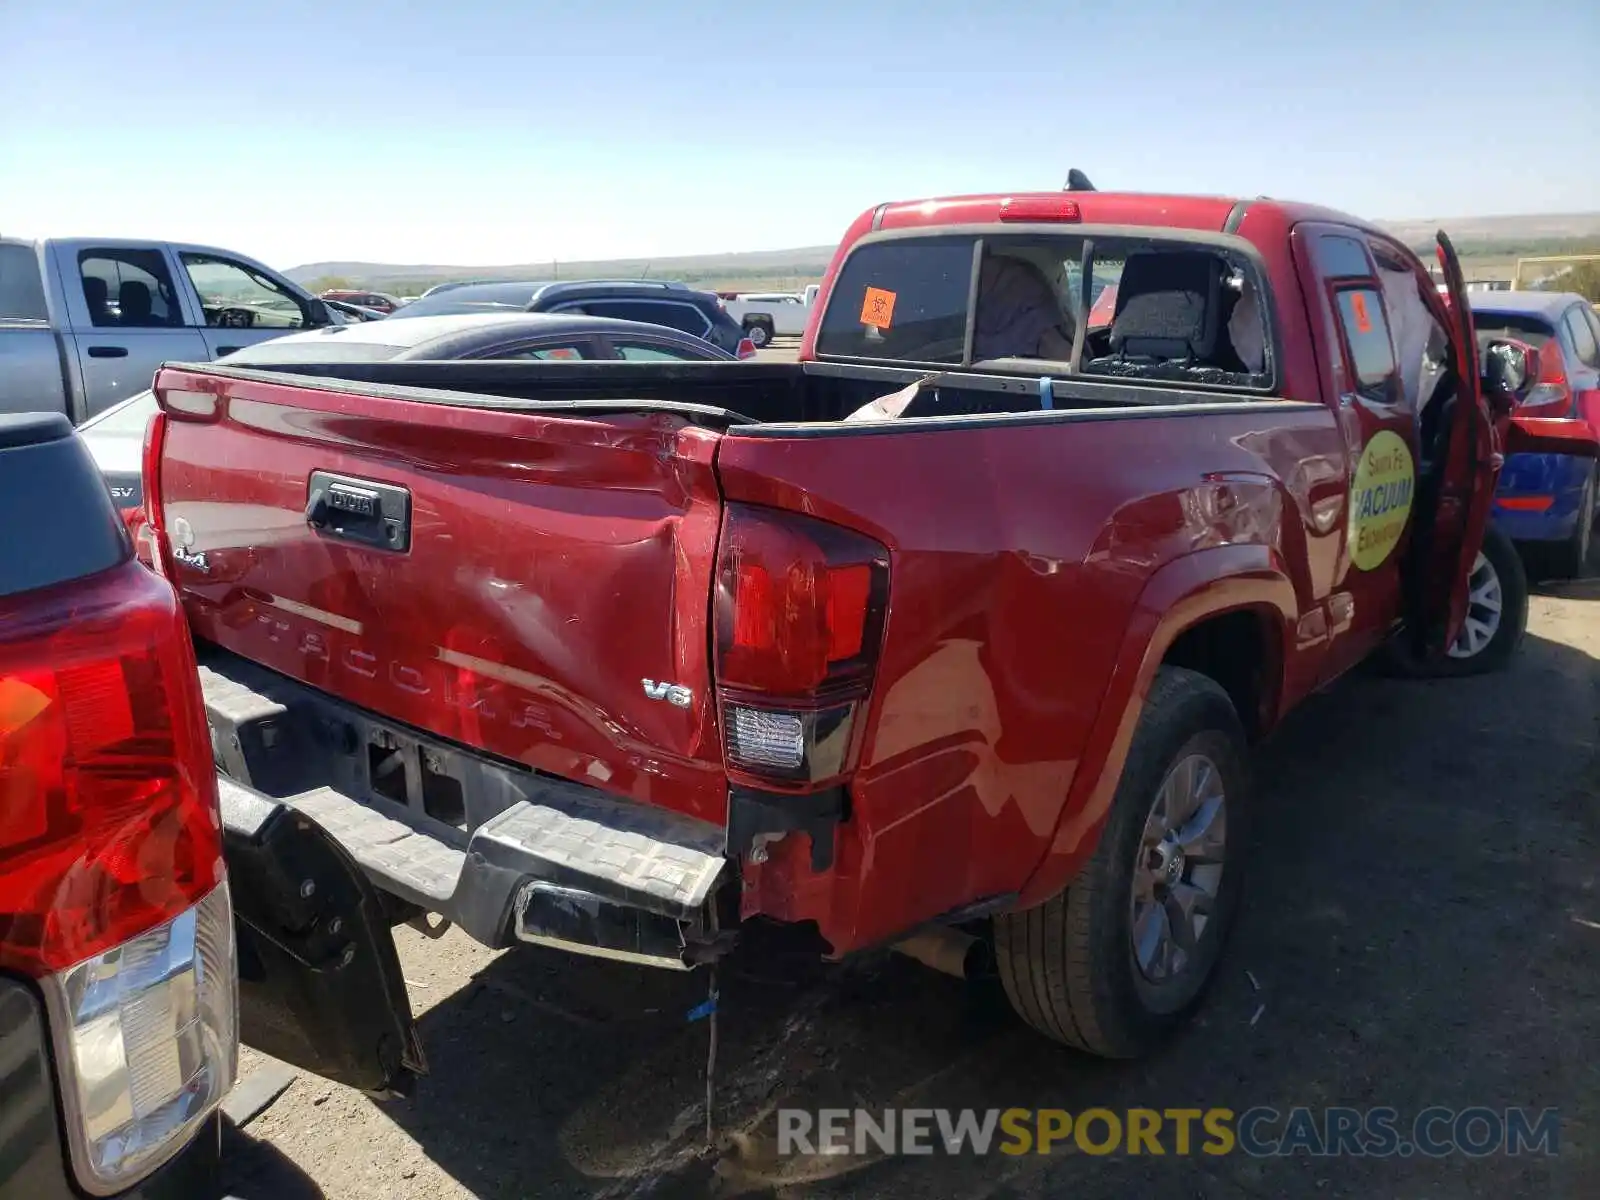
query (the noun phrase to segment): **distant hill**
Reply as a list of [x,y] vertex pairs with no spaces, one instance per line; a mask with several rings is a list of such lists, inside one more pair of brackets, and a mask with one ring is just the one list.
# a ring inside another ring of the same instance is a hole
[[1376,223],[1410,244],[1430,243],[1437,229],[1443,228],[1454,242],[1463,245],[1488,243],[1505,248],[1514,248],[1518,243],[1543,244],[1555,241],[1600,241],[1600,212],[1583,213],[1512,215],[1502,216],[1380,220]]
[[707,255],[589,261],[564,261],[485,266],[417,264],[390,264],[348,261],[317,262],[290,268],[286,273],[292,280],[304,284],[332,278],[380,290],[405,290],[405,284],[419,289],[441,282],[466,279],[541,280],[595,278],[650,278],[678,280],[714,288],[725,286],[754,290],[769,286],[797,286],[822,276],[833,252],[833,245],[782,250],[738,252]]
[[[440,282],[468,279],[540,280],[594,278],[652,278],[677,280],[712,289],[762,290],[797,287],[821,277],[832,255],[832,245],[791,249],[739,252],[705,255],[479,266],[328,261],[299,265],[286,272],[293,281],[325,287],[343,284],[404,293],[418,292]],[[1600,212],[1583,213],[1384,220],[1376,222],[1418,250],[1431,246],[1435,230],[1445,228],[1466,259],[1498,265],[1520,256],[1600,251]]]

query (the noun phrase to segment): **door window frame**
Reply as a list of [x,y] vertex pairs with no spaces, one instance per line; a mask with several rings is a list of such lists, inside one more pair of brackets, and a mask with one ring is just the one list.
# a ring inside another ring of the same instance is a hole
[[579,358],[575,360],[557,359],[535,359],[527,361],[596,361],[605,359],[604,353],[594,353],[604,349],[593,334],[583,333],[572,335],[546,333],[534,336],[522,335],[475,350],[466,357],[472,360],[496,359],[506,355],[566,347],[576,348],[579,352]]
[[1586,302],[1579,307],[1579,311],[1589,326],[1598,346],[1600,344],[1600,314],[1591,303]]
[[643,349],[658,349],[664,352],[683,352],[688,348],[671,339],[633,333],[605,335],[601,338],[610,357],[617,361],[670,361],[683,362],[722,361],[711,357],[703,358],[693,357],[685,353],[666,353],[662,359],[651,359],[627,360],[618,346],[619,342]]
[[[1592,310],[1587,311],[1588,305],[1571,305],[1562,315],[1562,322],[1567,328],[1567,341],[1571,343],[1571,349],[1575,359],[1587,369],[1600,369],[1600,338],[1595,337],[1595,332],[1588,318],[1592,317]],[[1594,352],[1591,357],[1585,358],[1576,337],[1574,326],[1581,328]]]
[[[168,246],[156,243],[119,243],[115,241],[75,241],[64,246],[66,261],[60,264],[70,280],[64,290],[70,325],[73,332],[103,337],[124,334],[168,333],[191,328],[193,316],[189,299],[191,288]],[[179,324],[140,326],[100,325],[93,321],[83,289],[83,261],[96,257],[116,260],[127,254],[154,255],[164,267],[171,292],[171,303],[177,310]]]
[[[1326,296],[1342,364],[1340,375],[1344,384],[1342,395],[1357,397],[1365,404],[1388,410],[1405,409],[1406,401],[1392,322],[1372,249],[1360,231],[1337,227],[1314,231],[1310,250],[1318,281]],[[1389,347],[1390,371],[1387,380],[1388,399],[1374,396],[1361,381],[1354,348],[1340,302],[1341,294],[1366,291],[1375,297]],[[1323,243],[1329,240],[1348,241],[1359,249],[1363,261],[1338,264],[1343,267],[1363,266],[1365,274],[1353,274],[1349,270],[1329,271],[1334,264],[1325,256]]]
[[[195,313],[199,324],[192,326],[202,331],[238,332],[227,327],[211,325],[206,318],[204,298],[189,272],[189,258],[195,258],[239,270],[250,276],[258,276],[274,285],[267,290],[278,290],[284,282],[260,265],[233,255],[195,248],[175,248],[173,255],[194,301]],[[301,314],[302,322],[299,326],[249,326],[248,331],[276,331],[285,334],[299,332],[320,327],[311,310],[311,302],[291,290],[283,289],[281,295],[293,302]]]

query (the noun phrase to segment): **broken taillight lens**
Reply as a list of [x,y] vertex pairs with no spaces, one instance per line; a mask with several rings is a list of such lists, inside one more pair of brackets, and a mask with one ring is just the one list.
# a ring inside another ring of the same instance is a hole
[[865,536],[809,517],[736,504],[727,508],[719,558],[716,605],[717,677],[729,770],[800,784],[821,784],[848,771],[855,713],[873,682],[887,608],[889,559],[887,548]]

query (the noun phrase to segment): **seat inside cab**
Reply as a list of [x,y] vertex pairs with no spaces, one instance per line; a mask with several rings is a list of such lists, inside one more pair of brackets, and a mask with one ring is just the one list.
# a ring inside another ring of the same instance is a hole
[[1124,378],[1154,378],[1195,385],[1262,386],[1268,371],[1267,341],[1254,272],[1221,251],[1178,243],[1097,250],[1088,265],[1089,286],[1085,295],[1081,241],[1076,261],[1069,245],[999,244],[987,247],[979,281],[973,344],[974,364],[1006,359],[1039,359],[1090,375]]

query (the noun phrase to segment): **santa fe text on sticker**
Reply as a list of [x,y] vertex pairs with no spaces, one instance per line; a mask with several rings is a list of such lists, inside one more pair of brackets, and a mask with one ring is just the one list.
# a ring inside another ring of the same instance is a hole
[[1359,570],[1374,570],[1388,558],[1404,532],[1412,505],[1415,483],[1414,465],[1411,452],[1405,441],[1392,431],[1382,430],[1373,436],[1361,454],[1352,485],[1348,534],[1351,560]]
[[887,290],[874,287],[866,287],[860,317],[862,323],[882,330],[891,327],[897,293]]

